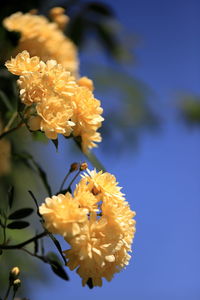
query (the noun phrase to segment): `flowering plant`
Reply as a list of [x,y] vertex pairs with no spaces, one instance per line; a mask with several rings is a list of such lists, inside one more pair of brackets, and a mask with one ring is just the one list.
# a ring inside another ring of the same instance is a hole
[[[11,109],[4,94],[4,100],[8,108],[9,116],[1,114],[0,139],[0,176],[9,175],[12,169],[11,156],[19,160],[39,175],[48,193],[40,206],[33,191],[28,191],[36,206],[37,212],[43,231],[23,240],[16,242],[14,237],[9,236],[10,231],[23,230],[31,224],[23,219],[29,217],[35,210],[31,207],[24,207],[13,211],[13,201],[15,197],[15,192],[12,185],[8,192],[8,205],[0,211],[0,225],[2,233],[2,240],[0,244],[1,253],[9,250],[18,249],[50,265],[55,274],[64,279],[69,280],[66,270],[58,258],[45,252],[43,238],[48,236],[55,245],[65,265],[71,270],[75,269],[81,278],[83,286],[87,284],[90,288],[102,285],[102,277],[110,281],[113,275],[128,265],[130,258],[131,246],[135,231],[135,216],[119,187],[115,177],[106,171],[90,151],[102,140],[99,130],[103,122],[101,102],[95,98],[93,81],[85,76],[79,77],[79,64],[76,46],[63,32],[69,20],[61,7],[55,7],[50,12],[51,23],[45,16],[36,15],[33,11],[24,14],[20,12],[15,13],[3,20],[4,27],[10,32],[20,32],[20,37],[16,46],[12,50],[12,54],[5,63],[7,76],[11,76],[13,81],[17,84],[15,110]],[[30,153],[14,150],[7,138],[13,133],[24,127],[33,135],[37,134],[44,135],[58,147],[58,136],[62,135],[67,139],[73,139],[85,155],[94,164],[95,170],[89,171],[87,163],[72,163],[57,193],[53,194],[45,172]],[[13,267],[10,272],[8,288],[3,299],[7,299],[12,288],[14,297],[21,284],[18,267]],[[55,235],[60,235],[69,246],[67,250],[62,248]],[[73,183],[81,173],[81,178],[73,190]],[[34,252],[26,247],[34,244]],[[75,173],[74,177],[69,181],[70,176]],[[69,186],[65,187],[67,181]]]

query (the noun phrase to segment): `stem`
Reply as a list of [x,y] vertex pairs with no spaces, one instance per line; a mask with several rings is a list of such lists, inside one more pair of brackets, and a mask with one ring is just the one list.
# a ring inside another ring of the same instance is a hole
[[18,114],[17,112],[14,112],[12,116],[5,127],[3,131],[3,132],[7,132],[16,118]]
[[81,172],[81,171],[80,169],[71,181],[67,189],[68,190],[71,186],[75,180],[79,175]]
[[17,126],[5,132],[4,132],[0,135],[0,139],[1,139],[7,135],[20,128],[23,124],[23,122],[20,122]]
[[65,183],[71,173],[70,171],[69,171],[64,178],[59,189],[59,191],[62,191]]
[[5,220],[3,228],[3,244],[7,243],[6,242],[6,230],[7,220],[5,217]]
[[14,245],[0,245],[0,249],[5,249],[9,250],[14,249],[19,249],[30,243],[35,241],[36,240],[41,238],[49,234],[47,232],[45,229],[45,231],[25,241],[21,243]]
[[47,263],[47,259],[46,261],[45,257],[35,254],[24,248],[19,249],[29,254],[30,255],[39,259],[46,263]]
[[99,171],[103,170],[101,171],[106,172],[106,169],[105,168],[93,153],[90,152],[86,153],[83,152],[82,149],[80,141],[76,138],[74,138],[74,140],[76,144],[80,150],[87,158],[95,168]]
[[10,292],[11,286],[10,282],[9,285],[5,295],[4,300],[7,300],[8,297]]

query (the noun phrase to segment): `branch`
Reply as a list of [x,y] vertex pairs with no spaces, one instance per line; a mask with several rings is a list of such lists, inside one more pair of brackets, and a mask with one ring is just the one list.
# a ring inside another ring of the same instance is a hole
[[49,232],[45,231],[41,233],[21,243],[14,245],[0,245],[0,249],[4,250],[3,249],[9,250],[14,249],[19,249],[30,243],[34,242],[34,241],[43,237],[49,234],[47,233]]
[[23,122],[20,122],[17,126],[9,130],[4,132],[0,135],[0,139],[1,139],[7,135],[20,128],[23,124]]

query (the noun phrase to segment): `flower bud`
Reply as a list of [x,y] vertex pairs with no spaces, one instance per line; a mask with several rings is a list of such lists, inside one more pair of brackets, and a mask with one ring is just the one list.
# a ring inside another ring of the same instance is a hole
[[14,291],[18,291],[16,290],[20,287],[21,283],[21,280],[20,279],[16,279],[15,281],[14,279],[13,286]]
[[78,170],[79,166],[79,164],[75,162],[71,164],[70,169],[70,173],[74,172],[74,171]]
[[84,163],[81,163],[80,167],[80,171],[86,170],[88,168],[88,164],[86,162],[82,162]]
[[82,77],[78,80],[78,84],[81,86],[87,87],[89,90],[93,91],[94,89],[93,81],[87,77],[85,76],[83,77]]
[[10,272],[10,278],[9,276],[10,280],[11,281],[15,281],[17,278],[20,272],[20,269],[17,267],[13,267],[11,271]]

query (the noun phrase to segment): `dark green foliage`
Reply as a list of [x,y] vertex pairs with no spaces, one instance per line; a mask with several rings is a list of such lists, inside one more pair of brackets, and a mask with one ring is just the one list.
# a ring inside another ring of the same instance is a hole
[[67,281],[69,281],[69,277],[66,272],[62,265],[62,264],[59,259],[57,255],[55,253],[49,252],[51,253],[48,253],[45,257],[47,261],[50,265],[53,272],[58,276],[63,279]]
[[34,210],[31,208],[24,208],[20,209],[12,213],[8,216],[8,219],[12,220],[15,219],[19,219],[27,217],[32,214]]
[[8,224],[7,227],[7,228],[12,229],[23,229],[29,226],[30,224],[28,222],[24,221],[15,221],[13,222]]
[[59,242],[55,237],[54,235],[49,232],[48,233],[48,234],[51,239],[59,252],[65,264],[66,264],[66,260],[63,254],[63,252]]

